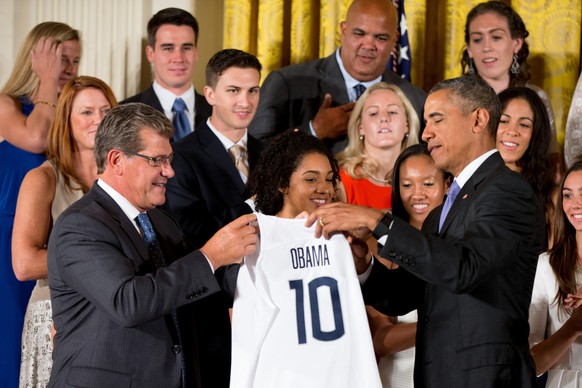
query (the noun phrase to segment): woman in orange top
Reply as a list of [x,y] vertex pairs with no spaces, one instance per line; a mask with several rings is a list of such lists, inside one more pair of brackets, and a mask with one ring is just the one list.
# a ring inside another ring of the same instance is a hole
[[391,176],[395,161],[402,150],[410,145],[417,144],[420,125],[418,116],[410,102],[397,86],[381,82],[372,86],[365,91],[354,107],[348,125],[348,144],[345,150],[339,153],[337,157],[341,168],[340,172],[342,183],[340,187],[340,199],[349,203],[374,207],[380,209],[391,209]]

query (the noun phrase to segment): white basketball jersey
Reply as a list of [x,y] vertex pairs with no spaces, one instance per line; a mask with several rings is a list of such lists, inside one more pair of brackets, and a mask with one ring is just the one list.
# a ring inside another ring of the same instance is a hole
[[349,244],[343,235],[336,235],[329,240],[314,238],[314,228],[305,228],[305,219],[285,219],[256,213],[260,231],[260,243],[256,253],[250,257],[246,257],[238,275],[232,320],[233,340],[232,353],[231,388],[326,388],[382,387],[381,385],[359,283],[357,277]]

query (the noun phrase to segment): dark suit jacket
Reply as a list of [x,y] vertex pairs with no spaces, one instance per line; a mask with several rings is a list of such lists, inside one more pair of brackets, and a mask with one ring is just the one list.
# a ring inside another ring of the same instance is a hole
[[[251,209],[244,201],[249,198],[249,194],[229,154],[220,141],[204,121],[192,134],[173,144],[174,156],[172,164],[176,175],[167,183],[167,198],[166,207],[178,221],[187,238],[197,247],[203,246],[206,241],[223,226],[244,214],[251,213]],[[249,135],[247,144],[250,172],[253,169],[263,148],[262,143]]]
[[[150,87],[138,94],[121,101],[120,104],[135,102],[140,102],[150,106],[163,113],[164,111],[158,98],[151,84]],[[212,112],[212,108],[208,103],[205,96],[201,95],[194,91],[195,95],[195,107],[194,127],[196,127],[207,120],[210,116]]]
[[[135,227],[110,196],[95,183],[88,194],[74,204],[59,217],[51,234],[48,249],[48,274],[51,291],[54,323],[57,333],[54,340],[53,367],[49,387],[175,387],[179,386],[182,357],[187,357],[187,374],[195,380],[198,372],[191,362],[195,352],[188,336],[181,345],[177,335],[178,331],[170,314],[178,309],[179,321],[187,326],[188,321],[181,321],[181,311],[186,305],[219,291],[220,286],[204,255],[197,251],[189,253],[178,224],[162,210],[153,209],[148,212],[164,253],[168,266],[156,269],[149,259],[147,246]],[[237,266],[227,269],[222,285],[232,291],[236,282]]]
[[[385,314],[402,313],[417,307],[419,311],[416,346],[415,387],[536,387],[534,364],[529,352],[528,337],[529,332],[528,312],[538,256],[544,243],[544,219],[531,187],[520,174],[511,171],[505,166],[499,153],[495,153],[484,162],[462,188],[451,208],[441,232],[437,232],[442,207],[434,209],[423,224],[423,234],[398,218],[394,218],[391,228],[383,221],[373,233],[378,236],[388,233],[388,239],[380,254],[399,265],[399,272],[390,271],[380,264],[374,265],[370,276],[363,289],[366,302],[378,306]],[[415,275],[418,279],[412,281],[406,271]]]
[[[176,175],[168,182],[165,207],[176,217],[186,236],[196,247],[201,247],[223,226],[244,214],[252,213],[252,209],[244,202],[250,196],[230,156],[220,141],[204,121],[193,133],[173,144],[174,156],[172,163]],[[228,309],[231,305],[231,300],[222,293],[218,293],[193,306],[196,316],[205,316],[196,320],[196,329],[201,358],[202,374],[202,386],[210,388],[229,387],[231,352],[231,330]],[[262,143],[249,135],[247,145],[249,156],[249,169],[252,170],[263,148]]]
[[[344,105],[349,102],[349,98],[345,83],[334,52],[328,57],[302,64],[292,65],[270,73],[265,80],[261,88],[261,96],[257,112],[249,127],[249,133],[260,140],[265,141],[289,128],[297,128],[310,133],[309,123],[315,116],[323,102],[324,95],[329,92],[333,99],[332,106]],[[420,122],[423,123],[423,111],[426,94],[415,86],[391,72],[385,71],[382,77],[382,81],[399,86],[411,102],[418,114]],[[324,141],[334,154],[344,149],[347,144],[346,135],[336,139],[328,139]]]

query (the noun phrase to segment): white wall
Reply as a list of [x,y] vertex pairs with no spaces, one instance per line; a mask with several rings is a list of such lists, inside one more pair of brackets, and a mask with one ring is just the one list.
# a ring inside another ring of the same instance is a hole
[[0,0],[0,7],[0,71],[0,85],[4,84],[11,71],[18,48],[28,32],[37,24],[44,21],[58,21],[66,23],[82,32],[83,52],[79,74],[96,76],[109,84],[119,100],[134,94],[151,83],[151,69],[144,52],[147,37],[146,28],[147,22],[152,15],[161,9],[168,7],[178,7],[189,11],[196,17],[200,25],[200,58],[195,71],[194,82],[197,90],[202,91],[204,79],[204,68],[209,57],[215,52],[222,48],[222,28],[223,2],[210,0],[24,0]]

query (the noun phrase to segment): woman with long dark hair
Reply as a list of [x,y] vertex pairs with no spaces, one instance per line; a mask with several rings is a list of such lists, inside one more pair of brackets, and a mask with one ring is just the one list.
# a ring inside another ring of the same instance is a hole
[[554,244],[550,250],[539,257],[529,314],[530,333],[529,340],[537,374],[549,373],[546,387],[550,388],[582,386],[582,161],[578,160],[566,172],[560,187],[554,222]]
[[554,209],[555,186],[553,180],[552,164],[549,152],[549,146],[551,134],[549,122],[543,102],[534,91],[526,87],[517,87],[504,90],[498,95],[502,106],[502,114],[498,127],[496,145],[507,166],[513,170],[522,174],[531,185],[545,214],[548,236],[548,243],[551,247],[552,239],[552,224]]

